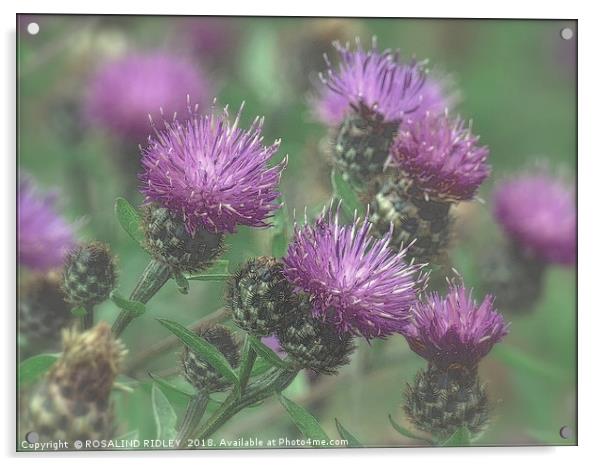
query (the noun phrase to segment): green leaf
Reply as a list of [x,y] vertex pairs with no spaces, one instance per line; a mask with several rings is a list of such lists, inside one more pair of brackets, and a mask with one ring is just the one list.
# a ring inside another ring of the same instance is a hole
[[35,381],[47,372],[56,361],[58,359],[58,355],[52,354],[38,354],[40,355],[33,356],[20,363],[18,371],[18,378],[19,386],[24,386]]
[[331,175],[331,181],[333,190],[336,197],[342,201],[342,205],[347,214],[351,217],[353,217],[356,210],[359,217],[366,213],[366,206],[361,203],[354,190],[348,182],[344,180],[341,174],[335,170],[332,170]]
[[271,349],[265,345],[257,338],[249,334],[248,335],[250,343],[259,356],[263,357],[262,358],[273,366],[286,369],[291,367],[282,359]]
[[229,271],[229,260],[215,260],[211,267],[203,271],[198,273],[190,274],[186,277],[187,280],[206,281],[221,281],[229,279],[231,275]]
[[166,380],[153,374],[149,371],[148,374],[153,380],[162,390],[165,395],[174,402],[181,404],[187,404],[190,398],[196,394],[191,391],[186,391],[172,384]]
[[280,402],[302,434],[314,440],[318,440],[327,442],[324,446],[328,446],[329,438],[313,415],[309,413],[306,409],[295,403],[281,394],[278,394]]
[[117,290],[113,290],[110,295],[110,299],[120,308],[132,314],[136,317],[138,317],[146,312],[146,306],[142,302],[130,300],[120,295]]
[[287,250],[291,228],[290,227],[288,217],[288,211],[285,204],[276,213],[273,218],[272,237],[272,256],[279,258],[284,256]]
[[181,294],[187,295],[189,291],[189,284],[187,278],[182,274],[180,272],[176,272],[174,276],[178,290]]
[[156,384],[153,384],[151,392],[151,397],[156,429],[156,438],[162,440],[173,440],[176,436],[177,415],[166,397]]
[[165,319],[157,319],[160,324],[164,326],[180,339],[188,348],[203,358],[213,367],[234,384],[238,386],[238,379],[237,375],[221,352],[211,344],[185,327],[175,322]]
[[115,201],[115,214],[119,223],[126,233],[135,241],[139,244],[144,247],[144,235],[141,228],[141,222],[139,213],[127,200],[119,196]]
[[350,432],[346,430],[343,426],[338,420],[339,419],[335,418],[335,421],[338,432],[342,439],[347,441],[348,442],[348,446],[355,447],[361,447],[363,446]]
[[393,419],[390,413],[388,416],[390,423],[395,430],[402,435],[409,438],[426,442],[432,444],[431,440],[420,436],[415,434],[409,430],[403,427],[393,420]]
[[79,306],[72,309],[71,310],[71,314],[76,317],[82,317],[86,315],[87,314],[87,310],[82,306]]
[[467,427],[463,426],[460,428],[446,440],[440,446],[470,446],[470,440],[471,436],[470,432]]
[[264,359],[260,357],[258,357],[254,365],[251,373],[251,377],[255,377],[260,375],[264,373],[268,370],[273,367],[272,364],[271,364]]

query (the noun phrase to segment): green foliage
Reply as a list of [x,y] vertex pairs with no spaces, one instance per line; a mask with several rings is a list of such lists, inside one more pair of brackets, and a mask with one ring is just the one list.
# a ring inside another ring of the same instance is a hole
[[229,380],[236,385],[238,384],[238,377],[236,373],[232,368],[222,353],[211,344],[201,337],[180,324],[166,319],[157,319],[159,323],[168,329],[175,335],[191,350],[203,358],[213,367]]
[[397,432],[406,437],[412,439],[417,440],[431,444],[432,442],[431,440],[416,434],[400,425],[393,419],[391,414],[389,413],[388,418],[391,425]]
[[248,336],[250,343],[255,351],[266,361],[273,366],[286,369],[290,366],[282,359],[271,349],[265,345],[257,338],[249,334]]
[[211,267],[206,270],[197,273],[191,274],[185,277],[187,280],[202,281],[222,281],[226,280],[230,278],[229,265],[230,260],[217,260],[213,262]]
[[125,232],[135,241],[144,248],[144,235],[141,226],[141,220],[138,211],[125,199],[119,196],[115,201],[115,214],[119,223]]
[[280,210],[278,210],[274,216],[272,222],[272,255],[276,258],[283,257],[286,253],[292,228],[289,222],[288,215],[288,210],[285,203]]
[[327,442],[330,440],[314,416],[307,411],[307,410],[281,394],[278,395],[280,402],[287,412],[292,420],[303,435],[314,440],[326,441]]
[[464,426],[460,428],[446,440],[440,446],[469,446],[471,442],[471,436],[470,431]]
[[56,361],[58,359],[58,355],[52,354],[38,354],[40,355],[33,356],[20,363],[18,371],[18,385],[22,388],[29,384],[33,383],[44,375]]
[[335,419],[336,427],[342,439],[347,440],[348,446],[353,447],[361,447],[363,446],[347,429],[346,430],[336,417]]
[[120,295],[116,289],[110,295],[110,299],[121,309],[126,311],[136,317],[143,315],[146,311],[146,307],[144,303],[137,301],[128,299]]
[[156,438],[162,440],[173,440],[176,436],[177,415],[166,397],[158,386],[154,384],[152,388],[151,396],[152,402],[153,413],[155,421],[156,431]]

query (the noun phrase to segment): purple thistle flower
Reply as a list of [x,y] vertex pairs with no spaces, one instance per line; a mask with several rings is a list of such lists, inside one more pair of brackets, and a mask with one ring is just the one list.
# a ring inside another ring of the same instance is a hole
[[364,51],[358,40],[355,51],[336,42],[335,46],[342,60],[337,71],[327,59],[328,70],[326,76],[321,76],[321,84],[318,88],[318,94],[314,101],[314,112],[317,118],[332,127],[338,126],[349,111],[363,107],[367,108],[381,115],[385,121],[396,121],[407,115],[411,115],[417,118],[429,111],[439,113],[454,102],[446,97],[446,82],[433,77],[428,77],[424,69],[424,64],[414,61],[407,63],[400,63],[398,53],[387,50],[379,52],[374,38],[371,50]]
[[142,153],[143,173],[139,176],[142,183],[141,191],[147,202],[156,202],[181,216],[191,234],[199,227],[214,233],[235,232],[237,224],[255,227],[268,227],[266,221],[280,205],[277,201],[279,194],[277,190],[282,171],[286,165],[286,158],[272,168],[268,168],[267,163],[279,148],[280,140],[269,146],[263,146],[262,130],[263,119],[256,118],[248,130],[239,129],[238,124],[243,107],[242,104],[233,124],[229,122],[227,106],[221,115],[216,115],[213,109],[209,115],[199,115],[196,109],[189,108],[189,118],[184,122],[175,119],[171,122],[166,121],[164,130],[157,130]]
[[149,122],[149,115],[157,116],[161,110],[167,115],[187,111],[187,95],[204,109],[209,105],[212,92],[210,83],[196,66],[180,58],[162,53],[153,53],[149,54],[137,53],[116,59],[105,64],[98,70],[90,83],[87,95],[86,110],[91,121],[122,137],[142,141],[153,131]]
[[412,350],[439,368],[444,370],[457,365],[470,369],[474,368],[483,357],[487,355],[495,343],[499,342],[508,332],[508,325],[504,323],[503,317],[493,309],[493,296],[487,295],[481,304],[472,299],[471,292],[460,286],[454,286],[450,288],[447,296],[443,298],[436,293],[428,294],[422,302],[417,301],[412,310],[410,322],[404,330],[404,334]]
[[423,118],[417,120],[413,119],[401,124],[400,129],[392,145],[390,161],[391,165],[399,167],[407,177],[415,182],[425,191],[443,199],[467,200],[472,198],[480,185],[490,175],[491,167],[486,163],[490,151],[487,147],[478,145],[479,137],[472,134],[470,125],[466,126],[463,120],[458,117],[452,121],[447,114],[439,115],[428,114]]
[[293,240],[283,261],[285,275],[298,291],[307,293],[313,308],[313,314],[334,324],[339,331],[362,335],[366,338],[384,337],[402,330],[409,317],[409,309],[415,300],[418,284],[422,282],[422,277],[414,278],[421,266],[405,264],[405,249],[395,254],[389,247],[391,231],[379,240],[370,235],[371,223],[357,220],[351,225],[339,225],[338,212],[333,215],[332,207],[328,214],[323,213],[314,225],[306,225],[300,228],[296,227]]
[[18,199],[18,257],[19,263],[36,270],[46,270],[56,267],[62,266],[65,257],[75,244],[73,228],[58,215],[55,209],[56,195],[41,195],[35,188],[29,179],[24,179],[19,182]]
[[272,335],[261,338],[261,342],[269,348],[275,352],[282,358],[286,357],[286,352],[282,348],[279,338],[275,335]]
[[493,210],[495,218],[510,238],[523,250],[546,262],[568,265],[573,264],[576,258],[576,209],[573,188],[569,187],[562,181],[544,172],[530,174],[524,174],[501,183],[493,194]]

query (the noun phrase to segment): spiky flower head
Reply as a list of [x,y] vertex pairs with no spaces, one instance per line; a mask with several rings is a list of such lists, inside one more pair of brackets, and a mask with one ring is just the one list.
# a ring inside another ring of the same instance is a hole
[[462,286],[452,285],[444,298],[435,292],[426,296],[424,300],[416,302],[412,309],[411,319],[403,332],[412,350],[440,369],[455,368],[459,367],[473,370],[481,359],[488,354],[492,347],[508,333],[508,326],[501,315],[494,310],[492,296],[488,294],[480,304],[473,299],[471,293]]
[[108,246],[101,242],[92,242],[77,247],[70,252],[65,262],[63,288],[66,294],[68,301],[74,304],[83,306],[94,305],[105,301],[116,286],[117,278],[115,259]]
[[493,210],[495,218],[507,234],[521,250],[545,262],[569,265],[574,263],[576,258],[576,208],[573,188],[560,179],[542,171],[510,178],[499,185],[493,196]]
[[422,280],[416,276],[420,266],[405,264],[405,249],[396,253],[388,248],[391,237],[390,231],[381,239],[377,240],[370,234],[371,226],[367,219],[363,221],[356,219],[352,225],[341,225],[337,214],[332,208],[320,216],[314,225],[296,226],[293,240],[284,259],[284,274],[297,290],[309,294],[314,316],[333,323],[340,332],[350,332],[367,338],[384,337],[401,331],[409,317],[409,310],[416,298],[417,285]]
[[114,432],[113,415],[110,403],[110,393],[126,352],[122,344],[113,338],[110,327],[105,323],[100,323],[91,329],[82,333],[70,330],[63,331],[63,352],[32,397],[29,406],[30,421],[33,429],[40,434],[41,439],[70,441],[78,440],[111,438]]
[[211,85],[198,67],[180,57],[160,52],[151,53],[133,53],[108,62],[102,65],[91,80],[86,97],[86,111],[91,122],[98,124],[107,130],[129,140],[143,142],[152,131],[148,115],[159,116],[161,109],[167,115],[187,111],[186,96],[188,95],[204,109],[209,105],[212,93]]
[[66,254],[75,245],[73,227],[57,214],[55,206],[56,195],[44,195],[38,192],[30,179],[24,178],[19,182],[18,197],[18,222],[17,227],[18,249],[18,259],[20,264],[36,270],[45,270],[62,265]]
[[[182,366],[185,378],[199,391],[205,393],[209,393],[225,390],[231,386],[231,382],[212,366],[210,365],[202,355],[198,354],[186,347],[182,355]],[[232,333],[228,328],[221,325],[212,325],[199,330],[198,334],[222,353],[231,366],[234,368],[238,367],[240,360],[240,346]]]
[[405,63],[400,62],[398,53],[390,50],[379,51],[375,38],[369,50],[364,50],[357,39],[355,51],[348,44],[344,46],[335,41],[334,45],[340,56],[340,62],[337,70],[327,59],[328,70],[321,78],[321,83],[318,88],[318,94],[314,101],[314,112],[318,119],[332,127],[338,126],[350,111],[364,108],[379,115],[385,122],[398,121],[407,116],[412,115],[417,118],[427,111],[439,113],[454,102],[446,96],[446,86],[443,80],[427,77],[424,63],[413,61]]
[[323,374],[335,374],[340,367],[349,363],[350,357],[354,350],[353,335],[345,332],[341,333],[333,323],[313,316],[311,310],[311,305],[306,295],[300,295],[292,305],[293,311],[290,316],[277,331],[277,337],[281,348],[299,367]]
[[142,155],[143,173],[139,176],[142,183],[141,190],[147,201],[156,202],[180,216],[192,235],[199,227],[211,232],[234,232],[238,224],[256,227],[268,227],[267,220],[279,206],[277,189],[281,174],[286,164],[286,159],[269,169],[267,163],[279,148],[279,140],[268,146],[263,145],[262,131],[263,119],[256,118],[248,130],[239,129],[239,121],[243,105],[231,124],[227,108],[219,115],[213,109],[209,115],[198,115],[198,108],[189,108],[188,120],[165,121],[165,129],[156,131]]
[[489,148],[480,145],[478,136],[473,135],[470,127],[459,117],[452,119],[446,114],[437,115],[429,113],[422,118],[418,119],[411,118],[402,124],[391,148],[391,165],[398,167],[405,175],[432,196],[452,200],[467,200],[472,198],[481,184],[490,174],[491,168],[487,163]]
[[19,317],[19,330],[28,340],[28,344],[36,345],[40,343],[60,342],[60,331],[68,324],[72,317],[71,312],[71,307],[66,301],[66,297],[62,287],[62,278],[59,272],[55,271],[40,273],[40,272],[29,275],[20,285],[18,303]]
[[286,320],[293,310],[292,301],[292,286],[284,276],[282,263],[272,257],[260,257],[249,260],[232,278],[227,288],[226,297],[226,303],[231,312],[234,322],[240,327],[256,336],[266,336],[274,333]]

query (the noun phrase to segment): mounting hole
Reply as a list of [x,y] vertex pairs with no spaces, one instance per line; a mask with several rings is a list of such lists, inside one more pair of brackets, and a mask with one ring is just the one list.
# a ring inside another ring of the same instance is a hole
[[29,432],[25,435],[25,437],[26,441],[30,444],[34,444],[38,442],[39,440],[39,435],[37,432],[33,431]]
[[571,428],[567,426],[562,426],[560,429],[559,433],[560,435],[563,439],[567,439],[572,438],[573,434],[573,432]]
[[40,28],[39,24],[35,22],[32,22],[27,25],[27,32],[31,35],[37,35],[39,32]]
[[572,39],[574,35],[573,29],[569,27],[564,27],[566,28],[561,29],[560,34],[561,38],[568,41]]

